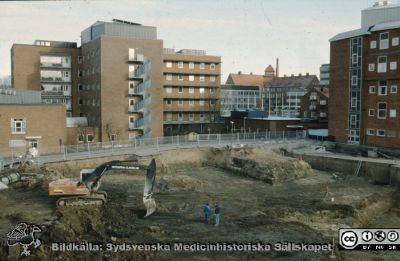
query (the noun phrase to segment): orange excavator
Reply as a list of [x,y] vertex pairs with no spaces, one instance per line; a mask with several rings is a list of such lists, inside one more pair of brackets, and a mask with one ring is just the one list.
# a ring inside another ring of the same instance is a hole
[[49,183],[49,195],[61,197],[57,201],[57,206],[74,206],[97,205],[104,205],[107,199],[107,193],[99,190],[102,178],[105,173],[110,170],[139,170],[146,171],[146,174],[143,197],[143,202],[147,210],[146,217],[155,212],[156,208],[156,203],[152,196],[156,173],[156,164],[153,158],[148,166],[132,161],[112,161],[104,163],[94,169],[85,169],[81,170],[79,180],[73,179],[60,179]]

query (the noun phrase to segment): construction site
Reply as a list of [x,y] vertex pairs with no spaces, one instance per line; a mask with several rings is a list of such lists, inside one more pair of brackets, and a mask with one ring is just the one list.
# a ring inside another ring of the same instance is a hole
[[[274,260],[397,260],[396,251],[365,252],[355,251],[337,251],[338,228],[395,228],[400,224],[399,196],[400,170],[396,153],[363,151],[350,152],[332,145],[300,140],[293,143],[240,145],[221,147],[193,148],[163,151],[152,155],[126,155],[15,167],[1,171],[0,179],[4,183],[0,189],[0,260],[188,260]],[[332,244],[332,249],[328,251],[177,251],[149,251],[129,250],[122,247],[124,243],[153,244],[157,243],[172,244],[177,242],[192,243],[235,242],[239,243],[262,242],[266,243],[289,242]],[[35,249],[31,247],[29,256],[21,255],[22,245],[7,246],[8,232],[21,222],[34,224],[40,228],[41,245]],[[80,181],[76,184],[90,188],[100,188],[108,195],[92,204],[88,196],[58,197],[53,194],[62,189],[56,186],[70,179],[78,179],[81,172]],[[104,244],[111,243],[120,247],[116,250],[58,251],[54,249],[54,243]],[[209,224],[204,223],[203,204],[208,201],[212,210]],[[221,207],[221,224],[215,227],[214,208],[215,202]],[[88,168],[92,171],[88,178],[83,175]],[[103,168],[101,175],[92,174]]]

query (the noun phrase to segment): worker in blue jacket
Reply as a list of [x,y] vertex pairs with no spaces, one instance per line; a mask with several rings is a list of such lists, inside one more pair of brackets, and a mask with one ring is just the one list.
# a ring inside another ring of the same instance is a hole
[[208,202],[207,202],[203,205],[203,209],[205,221],[206,225],[207,224],[209,223],[209,219],[211,211],[211,209]]
[[221,209],[218,203],[216,203],[215,206],[215,226],[218,226],[220,224],[221,214]]

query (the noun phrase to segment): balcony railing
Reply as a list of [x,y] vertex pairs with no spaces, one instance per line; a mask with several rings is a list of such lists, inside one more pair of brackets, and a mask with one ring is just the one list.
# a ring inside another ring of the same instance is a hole
[[44,82],[70,82],[71,80],[70,78],[62,77],[41,77],[41,81]]
[[148,113],[142,118],[140,118],[132,122],[129,122],[129,130],[144,129],[146,128],[150,119],[150,113]]
[[144,82],[143,82],[132,88],[129,88],[129,95],[144,95],[145,92],[147,88],[149,88],[151,84],[151,81],[149,80]]
[[128,59],[129,62],[133,62],[142,63],[145,61],[144,55],[142,54],[138,54],[134,56],[130,56]]
[[151,97],[149,96],[142,100],[141,100],[133,105],[129,105],[128,111],[131,112],[140,112],[144,110],[149,103],[150,105],[151,99]]
[[71,68],[71,65],[68,63],[42,63],[40,64],[42,68]]
[[148,71],[150,70],[151,66],[150,60],[147,60],[143,65],[139,65],[134,71],[130,71],[129,74],[129,78],[132,79],[144,79],[146,76]]

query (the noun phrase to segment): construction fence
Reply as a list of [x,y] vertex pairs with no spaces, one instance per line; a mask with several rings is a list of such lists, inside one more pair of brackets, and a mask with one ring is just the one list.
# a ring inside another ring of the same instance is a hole
[[41,154],[39,150],[38,156],[34,157],[25,155],[17,155],[12,152],[10,157],[0,157],[0,169],[11,164],[26,161],[37,164],[92,158],[111,156],[117,155],[134,154],[142,155],[155,154],[160,151],[180,148],[203,147],[211,147],[234,146],[243,144],[278,143],[291,142],[305,139],[307,135],[307,131],[300,130],[296,131],[279,131],[239,133],[217,134],[196,134],[194,133],[186,135],[149,138],[138,138],[127,141],[119,141],[107,142],[89,143],[73,145],[62,145],[56,148],[51,149],[51,151],[58,151],[58,153]]

